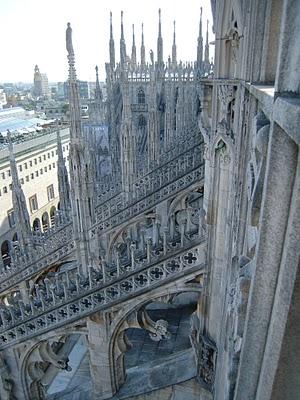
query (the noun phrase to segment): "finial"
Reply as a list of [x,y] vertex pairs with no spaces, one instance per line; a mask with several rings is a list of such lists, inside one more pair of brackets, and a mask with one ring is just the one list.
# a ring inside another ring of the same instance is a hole
[[132,28],[133,38],[133,44],[135,44],[135,35],[134,28],[134,24],[132,24]]
[[176,35],[176,22],[174,19],[173,24],[174,28],[173,39],[175,45]]
[[159,36],[161,36],[161,10],[159,7]]
[[124,39],[124,35],[123,22],[123,11],[121,11],[121,39]]
[[113,36],[113,32],[112,19],[112,13],[110,10],[110,36],[111,40]]

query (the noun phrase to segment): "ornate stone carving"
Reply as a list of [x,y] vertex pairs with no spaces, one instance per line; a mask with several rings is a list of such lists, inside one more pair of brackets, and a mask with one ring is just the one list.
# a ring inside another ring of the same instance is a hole
[[4,357],[0,354],[0,374],[2,387],[6,397],[5,396],[3,400],[15,400],[16,398],[13,393],[14,382],[13,381],[11,377],[11,373],[9,368],[5,361]]

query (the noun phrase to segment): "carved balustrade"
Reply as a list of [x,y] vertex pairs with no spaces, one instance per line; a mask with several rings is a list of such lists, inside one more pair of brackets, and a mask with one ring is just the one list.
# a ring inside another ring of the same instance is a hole
[[1,321],[0,328],[0,349],[6,348],[15,344],[83,318],[96,312],[126,301],[134,296],[138,296],[167,283],[182,278],[188,279],[193,274],[205,273],[206,257],[206,236],[197,229],[191,232],[185,232],[180,238],[180,242],[176,237],[167,241],[161,246],[154,246],[148,240],[145,254],[137,256],[133,252],[133,257],[123,263],[118,263],[109,265],[104,263],[98,268],[89,267],[89,275],[85,278],[74,271],[68,271],[58,275],[51,281],[46,278],[42,284],[36,286],[30,298],[29,305],[16,298],[9,306],[1,305],[0,310]]
[[[131,197],[127,199],[124,193],[120,193],[96,208],[96,223],[91,229],[91,238],[119,225],[143,212],[191,185],[201,181],[204,176],[203,151],[203,144],[199,133],[192,132],[188,140],[183,141],[180,146],[181,150],[179,154],[174,151],[168,152],[165,163],[139,179],[135,181]],[[7,290],[17,284],[56,263],[57,264],[67,257],[71,255],[75,248],[72,223],[65,217],[61,215],[56,222],[56,226],[43,233],[33,233],[33,247],[28,250],[26,254],[13,254],[9,265],[2,265],[0,276],[0,292]],[[112,197],[110,192],[107,197]]]

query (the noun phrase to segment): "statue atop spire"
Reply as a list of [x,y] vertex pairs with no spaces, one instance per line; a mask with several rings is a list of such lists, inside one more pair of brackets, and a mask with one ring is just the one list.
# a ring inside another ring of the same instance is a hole
[[115,48],[113,36],[112,16],[112,12],[110,12],[110,34],[109,47],[110,63],[111,69],[114,69],[115,67]]
[[206,41],[205,48],[204,62],[205,68],[205,72],[209,73],[210,69],[209,52],[209,46],[208,29],[209,22],[207,19]]
[[81,125],[81,109],[77,79],[75,65],[75,55],[72,42],[72,29],[70,23],[68,23],[66,33],[66,48],[68,53],[69,73],[69,78],[68,82],[69,88],[69,94],[70,114],[71,118],[70,123],[70,137],[72,143],[72,138],[82,138]]
[[72,41],[72,31],[71,24],[69,23],[67,23],[66,38],[66,47],[69,57],[72,56],[74,56],[74,51]]
[[132,48],[131,61],[132,67],[135,67],[136,65],[136,50],[135,39],[134,24],[132,26],[132,32],[133,36],[132,41]]
[[175,19],[173,23],[174,27],[173,37],[172,54],[172,65],[175,67],[177,63],[177,55],[176,38],[176,24]]
[[121,30],[120,47],[120,59],[121,67],[125,68],[124,67],[126,63],[126,45],[124,35],[123,18],[123,11],[121,11]]
[[142,28],[141,43],[141,66],[144,67],[146,63],[145,58],[145,54],[144,37],[143,24],[142,22],[141,30]]
[[161,9],[159,9],[159,22],[158,31],[157,48],[157,59],[158,65],[160,68],[163,64],[163,41],[161,33]]
[[198,73],[202,74],[203,64],[203,45],[202,26],[202,6],[200,9],[199,34],[197,48],[197,67]]

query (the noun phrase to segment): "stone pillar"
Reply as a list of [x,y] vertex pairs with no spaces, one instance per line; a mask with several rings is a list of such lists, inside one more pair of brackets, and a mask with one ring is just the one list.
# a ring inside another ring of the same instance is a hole
[[92,384],[92,399],[97,400],[108,399],[112,397],[114,393],[111,372],[111,362],[109,352],[110,335],[107,331],[107,326],[105,318],[105,314],[99,313],[87,319],[88,337],[88,345],[89,353],[90,369]]
[[[257,246],[256,261],[256,267],[251,286],[247,317],[235,396],[235,400],[256,400],[270,399],[270,397],[257,396],[257,392],[266,345],[268,337],[268,332],[274,305],[274,298],[278,282],[278,278],[286,236],[296,169],[297,171],[297,146],[277,124],[271,123],[271,135],[268,154],[268,162],[263,195],[259,239]],[[268,364],[268,369],[275,367],[274,362]],[[264,390],[266,390],[266,382],[263,382]],[[276,318],[281,318],[277,313]]]

